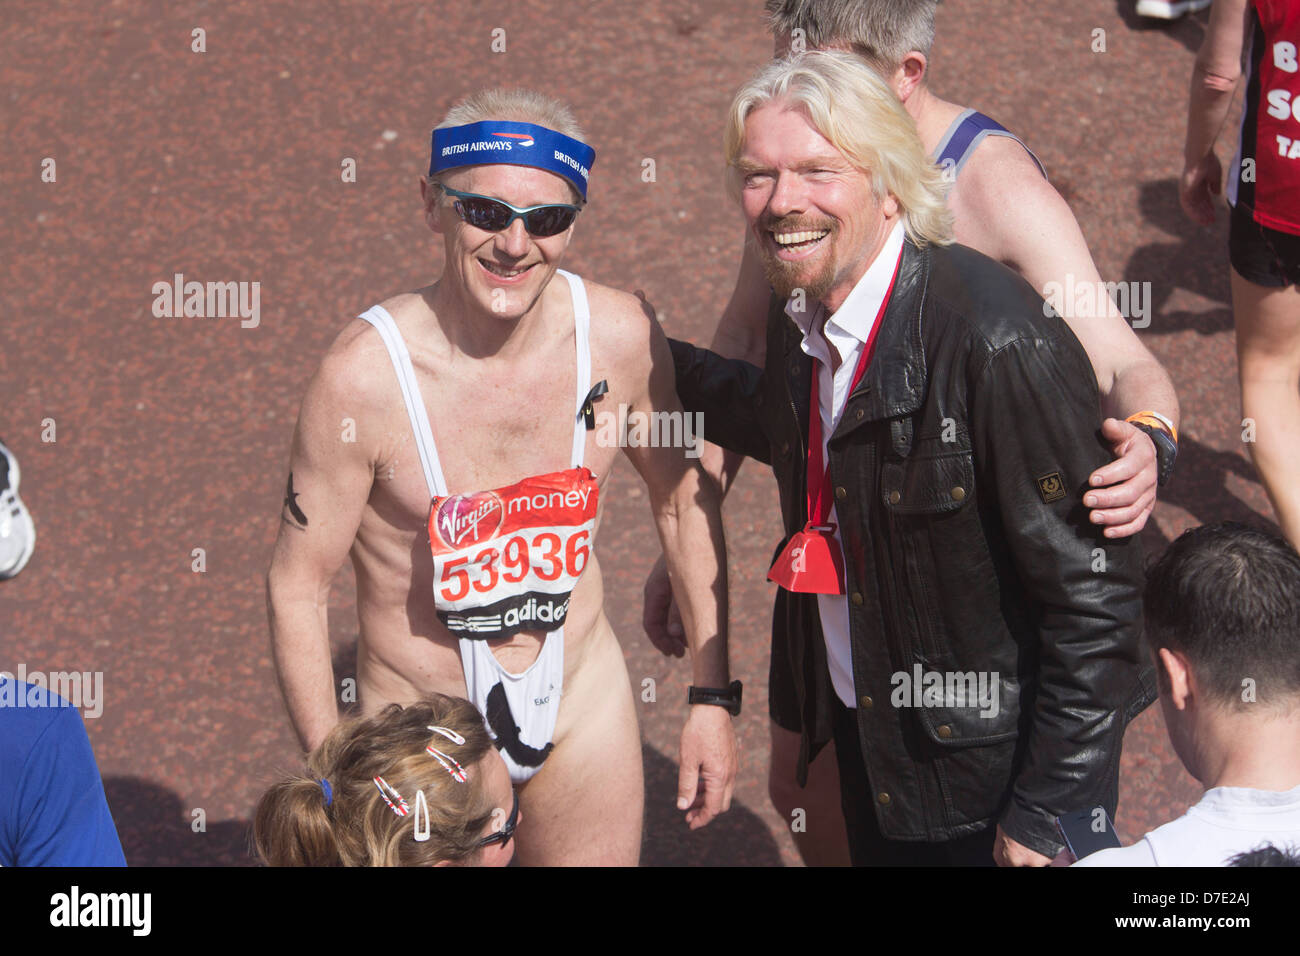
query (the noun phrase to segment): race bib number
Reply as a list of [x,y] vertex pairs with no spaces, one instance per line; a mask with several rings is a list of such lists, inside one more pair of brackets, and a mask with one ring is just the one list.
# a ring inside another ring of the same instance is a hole
[[449,630],[461,636],[481,638],[505,637],[524,630],[554,631],[565,623],[571,592],[588,564],[598,504],[598,488],[594,474],[584,467],[529,478],[503,489],[435,498],[430,505],[429,532],[434,568],[433,587],[437,614]]

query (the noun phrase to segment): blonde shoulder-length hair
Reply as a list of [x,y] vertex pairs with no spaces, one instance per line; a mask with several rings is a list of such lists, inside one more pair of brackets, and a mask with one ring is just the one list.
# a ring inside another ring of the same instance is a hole
[[744,146],[745,122],[752,111],[768,102],[781,101],[802,112],[813,127],[858,168],[869,175],[877,202],[892,194],[898,202],[908,237],[918,245],[952,243],[952,218],[946,202],[943,172],[925,155],[914,122],[890,87],[855,54],[837,51],[811,51],[771,62],[738,92],[730,108],[724,136],[728,192],[739,199],[742,176],[738,164]]

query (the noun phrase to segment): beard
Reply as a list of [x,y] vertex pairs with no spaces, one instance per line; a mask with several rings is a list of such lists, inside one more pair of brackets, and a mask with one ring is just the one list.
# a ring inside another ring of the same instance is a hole
[[[817,301],[823,298],[834,286],[835,268],[833,248],[822,249],[813,260],[786,261],[779,258],[766,236],[757,242],[765,275],[773,290],[782,298],[790,298],[796,290],[802,289],[807,299]],[[796,216],[760,220],[759,229],[761,233],[829,230],[829,234],[821,241],[832,245],[838,233],[838,224],[829,220],[809,221]]]

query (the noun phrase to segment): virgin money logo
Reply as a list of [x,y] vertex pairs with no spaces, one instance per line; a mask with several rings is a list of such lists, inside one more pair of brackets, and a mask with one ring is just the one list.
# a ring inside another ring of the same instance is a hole
[[455,548],[470,546],[492,538],[497,534],[504,520],[504,509],[500,498],[494,491],[484,491],[469,495],[453,495],[445,499],[437,509],[433,524],[438,535],[448,547]]

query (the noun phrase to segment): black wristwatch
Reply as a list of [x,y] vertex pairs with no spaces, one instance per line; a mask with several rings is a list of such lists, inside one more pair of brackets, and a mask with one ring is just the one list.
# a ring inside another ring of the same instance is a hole
[[728,688],[706,688],[691,686],[688,693],[688,705],[707,704],[724,707],[733,716],[738,715],[741,709],[742,687],[742,682],[734,679]]
[[1178,452],[1177,443],[1168,430],[1140,421],[1129,420],[1131,424],[1148,434],[1154,444],[1157,455],[1157,464],[1158,486],[1163,487],[1168,483]]

